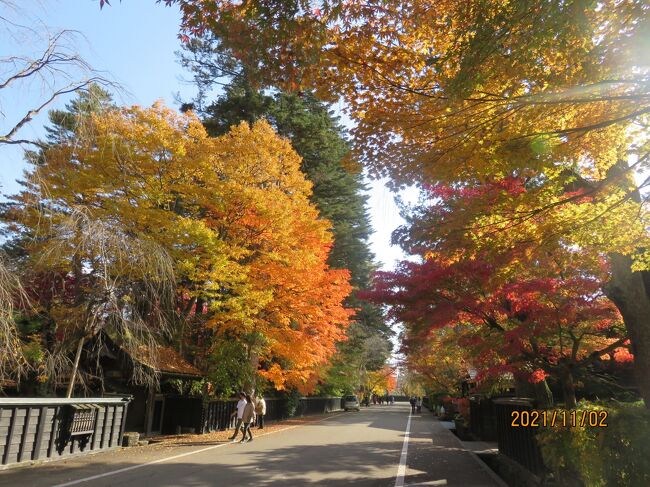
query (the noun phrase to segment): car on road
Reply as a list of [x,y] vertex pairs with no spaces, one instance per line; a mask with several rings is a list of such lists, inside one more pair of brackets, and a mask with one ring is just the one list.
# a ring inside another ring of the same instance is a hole
[[348,395],[343,398],[343,408],[345,411],[352,410],[360,411],[360,404],[357,397],[353,395]]

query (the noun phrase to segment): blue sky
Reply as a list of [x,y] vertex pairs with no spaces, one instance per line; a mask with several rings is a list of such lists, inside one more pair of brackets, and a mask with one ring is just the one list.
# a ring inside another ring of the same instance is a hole
[[[177,37],[180,15],[177,9],[156,5],[154,0],[112,0],[112,6],[100,10],[98,0],[17,0],[13,11],[0,8],[0,14],[32,29],[42,37],[41,42],[34,42],[34,35],[15,36],[16,29],[9,31],[0,29],[0,58],[10,55],[34,55],[44,43],[47,35],[61,29],[79,31],[70,47],[78,51],[86,61],[122,86],[124,92],[116,98],[122,104],[149,105],[161,98],[170,106],[176,106],[174,94],[179,93],[183,99],[190,99],[195,90],[181,79],[188,76],[177,62],[175,52],[181,48]],[[390,268],[396,259],[404,258],[402,252],[389,244],[391,231],[402,222],[391,194],[381,181],[370,182],[369,211],[375,232],[371,240],[372,250],[385,268]],[[48,90],[47,83],[32,83],[19,86],[0,97],[0,131],[10,125],[21,113],[43,97]],[[19,147],[0,147],[0,191],[8,195],[18,190],[16,182],[25,167]],[[27,138],[42,135],[46,118],[44,114],[35,119],[21,134]],[[411,190],[404,196],[411,201],[415,195]],[[66,100],[61,100],[52,107],[61,107]]]

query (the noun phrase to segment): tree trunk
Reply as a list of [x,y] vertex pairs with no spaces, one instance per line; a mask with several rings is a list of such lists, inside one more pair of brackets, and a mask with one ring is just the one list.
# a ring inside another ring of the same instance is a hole
[[66,398],[71,398],[73,390],[79,363],[81,354],[85,340],[85,337],[81,337],[79,340],[75,357],[73,365],[73,368],[69,384],[67,389]]
[[560,381],[562,386],[563,396],[564,401],[566,409],[575,409],[577,406],[575,391],[575,385],[573,375],[571,369],[568,367],[563,367],[560,372]]
[[250,368],[252,375],[250,378],[250,382],[247,386],[245,390],[253,396],[257,388],[257,371],[259,367],[259,355],[251,350],[249,357]]
[[196,297],[192,297],[186,306],[182,311],[180,315],[180,320],[179,340],[178,338],[179,346],[179,352],[182,356],[184,352],[184,341],[186,325],[189,318],[191,312],[196,303],[197,299]]
[[257,388],[258,377],[257,373],[259,366],[260,357],[256,350],[256,341],[251,334],[246,345],[246,360],[248,363],[244,365],[248,370],[249,375],[244,379],[242,386],[243,391],[252,395],[253,395]]
[[534,384],[535,392],[535,397],[538,403],[538,408],[551,408],[554,404],[552,391],[550,389],[546,380],[543,380],[539,382]]
[[534,384],[525,379],[515,378],[515,394],[520,397],[534,398],[539,408],[547,408],[553,406],[553,397],[546,380],[541,381],[538,383]]
[[641,395],[647,408],[650,408],[650,297],[643,273],[639,272],[632,272],[631,267],[632,261],[630,257],[615,253],[609,255],[611,266],[612,276],[611,281],[605,286],[605,292],[618,308],[623,318],[630,339],[634,362],[637,383]]
[[197,298],[196,303],[195,314],[198,316],[203,314],[204,307],[205,301],[203,298]]
[[[74,285],[74,297],[75,305],[78,306],[82,303],[83,297],[81,285],[82,277],[82,264],[80,252],[75,252],[72,259],[72,269],[75,282]],[[85,336],[82,336],[79,340],[75,356],[72,372],[66,394],[66,398],[71,398],[78,369],[81,354],[85,340]],[[76,241],[80,242],[80,236],[82,231],[80,222],[78,221],[75,230]]]

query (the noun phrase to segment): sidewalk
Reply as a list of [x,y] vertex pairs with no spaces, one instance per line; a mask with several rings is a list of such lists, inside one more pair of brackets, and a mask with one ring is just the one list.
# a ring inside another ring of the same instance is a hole
[[[423,410],[422,414],[412,416],[411,430],[405,481],[405,487],[441,485],[459,487],[507,487],[505,483],[493,472],[447,428],[435,417],[428,411]],[[485,443],[480,447],[487,447]]]

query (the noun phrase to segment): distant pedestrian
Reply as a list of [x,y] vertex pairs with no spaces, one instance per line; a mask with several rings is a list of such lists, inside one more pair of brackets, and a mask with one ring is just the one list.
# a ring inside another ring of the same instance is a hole
[[[253,404],[253,400],[250,394],[245,394],[246,403],[242,417],[242,434],[243,432],[241,443],[249,442],[253,441],[253,437],[251,429],[252,424],[255,422],[255,405]],[[247,434],[249,437],[247,440]]]
[[239,432],[239,430],[242,425],[242,420],[245,408],[247,403],[246,400],[246,396],[244,392],[239,392],[239,400],[236,406],[236,410],[231,414],[231,418],[236,416],[236,424],[235,429],[233,435],[228,438],[234,442]]
[[255,412],[257,416],[258,420],[258,429],[264,429],[264,417],[266,413],[266,405],[264,397],[260,395],[257,399],[255,406]]
[[409,401],[409,402],[411,406],[411,414],[415,414],[416,410],[416,398],[413,396],[412,396]]
[[416,401],[416,405],[417,413],[419,414],[421,413],[422,403],[422,398],[420,397],[418,397]]

